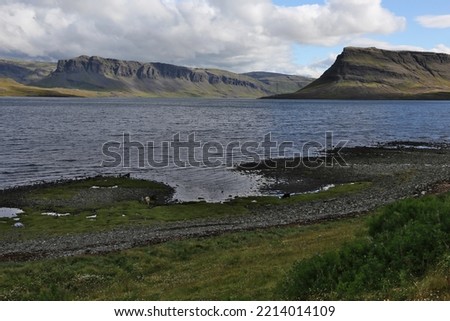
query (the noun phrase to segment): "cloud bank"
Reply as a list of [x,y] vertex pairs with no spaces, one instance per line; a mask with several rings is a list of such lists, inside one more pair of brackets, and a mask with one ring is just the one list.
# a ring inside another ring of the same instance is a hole
[[267,70],[289,72],[301,71],[302,66],[295,66],[292,48],[294,44],[329,46],[340,44],[350,39],[368,34],[387,34],[403,29],[406,23],[404,18],[396,16],[381,6],[381,0],[329,0],[318,4],[289,7],[278,6],[269,0],[98,0],[59,1],[55,0],[16,1],[4,0],[0,6],[0,56],[37,58],[53,60],[72,57],[83,54],[146,61],[160,61],[191,66],[217,67],[236,71]]
[[441,29],[450,28],[450,15],[427,15],[425,16],[420,16],[416,19],[423,27],[430,28],[434,28]]

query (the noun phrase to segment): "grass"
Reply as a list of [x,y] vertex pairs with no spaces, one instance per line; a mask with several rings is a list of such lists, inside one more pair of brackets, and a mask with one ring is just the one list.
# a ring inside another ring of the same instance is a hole
[[309,259],[300,261],[296,264],[288,275],[282,286],[283,297],[292,300],[359,300],[364,299],[379,300],[383,299],[402,300],[410,298],[433,299],[450,299],[450,194],[443,196],[432,196],[421,199],[411,199],[400,201],[383,209],[369,221],[367,236],[353,241],[337,251],[326,252]]
[[[0,300],[276,300],[287,299],[320,300],[329,299],[362,300],[450,300],[450,252],[449,248],[450,218],[450,194],[400,201],[368,216],[345,219],[306,226],[295,226],[224,234],[220,236],[176,241],[103,255],[41,260],[34,262],[0,262]],[[220,204],[186,204],[204,207],[204,213],[210,214],[210,206],[225,206]],[[174,213],[180,213],[180,208],[174,207]]]
[[141,189],[164,190],[168,188],[163,184],[151,181],[135,179],[128,179],[124,177],[100,177],[102,176],[85,179],[72,181],[64,183],[34,189],[30,191],[29,196],[34,199],[43,199],[50,200],[52,199],[67,200],[77,195],[80,191],[89,189],[93,187],[108,188],[118,187],[130,189]]
[[[111,229],[124,225],[155,220],[160,221],[176,220],[175,214],[164,217],[160,214],[161,210],[154,206],[164,202],[164,198],[169,198],[172,192],[171,188],[163,184],[145,180],[130,179],[123,177],[96,177],[88,179],[64,182],[27,188],[22,190],[8,191],[0,195],[0,204],[22,208],[25,213],[20,215],[20,221],[27,227],[22,230],[13,229],[14,220],[5,218],[0,219],[0,239],[11,238],[24,239],[45,236],[51,236],[89,232]],[[54,212],[62,214],[69,213],[68,217],[51,217],[41,213]],[[144,196],[151,196],[152,205],[150,206],[140,200]],[[96,220],[87,219],[96,214]]]
[[[124,201],[109,207],[101,208],[93,211],[85,210],[80,211],[74,214],[70,211],[71,207],[66,209],[62,208],[58,213],[71,213],[72,215],[65,217],[52,217],[41,214],[47,211],[29,208],[25,208],[25,214],[20,214],[21,222],[27,227],[24,229],[15,229],[11,227],[14,222],[10,219],[0,219],[0,221],[6,222],[0,225],[1,239],[27,239],[74,234],[97,232],[110,230],[116,228],[123,228],[129,226],[162,224],[170,222],[189,220],[209,217],[210,218],[228,215],[244,215],[249,212],[245,207],[228,204],[218,204],[196,203],[181,205],[159,206],[151,208],[144,204],[138,201]],[[96,215],[96,219],[88,219],[94,215]]]
[[[12,229],[13,219],[0,219],[0,239],[27,239],[102,231],[129,226],[162,224],[172,222],[206,218],[211,218],[241,215],[247,215],[253,211],[258,211],[260,206],[270,206],[288,205],[301,202],[317,201],[359,192],[370,187],[372,183],[366,182],[339,185],[326,191],[316,193],[295,195],[286,199],[270,196],[238,198],[222,204],[205,202],[150,206],[137,199],[126,199],[98,204],[99,198],[104,199],[100,194],[91,201],[86,201],[89,195],[82,194],[85,204],[79,202],[77,196],[84,192],[89,191],[92,186],[107,188],[118,186],[125,193],[126,189],[159,191],[164,194],[168,186],[150,181],[111,177],[107,178],[100,177],[39,188],[29,191],[26,197],[36,205],[21,207],[26,213],[20,215],[21,222],[25,225],[25,229]],[[72,215],[65,217],[54,217],[41,215],[46,212],[67,213]],[[95,219],[88,218],[96,215]]]
[[93,91],[72,89],[58,88],[53,88],[51,89],[29,86],[18,83],[12,79],[4,78],[0,78],[0,96],[16,96],[39,97],[101,97],[105,95],[98,92]]
[[331,188],[327,190],[320,191],[316,193],[306,193],[302,194],[292,195],[288,198],[283,199],[276,197],[267,196],[253,197],[239,198],[232,201],[233,203],[238,204],[247,204],[251,203],[253,206],[264,205],[286,205],[298,203],[303,202],[310,202],[323,200],[333,198],[340,197],[346,195],[355,193],[360,192],[369,188],[372,186],[372,182],[358,182],[354,183],[346,184],[341,184]]
[[177,241],[105,255],[69,258],[20,263],[0,263],[0,300],[266,300],[279,299],[275,288],[296,260],[311,257],[315,254],[337,249],[343,244],[352,240],[364,230],[364,218],[351,219],[314,225],[282,228],[273,228],[268,230],[233,233],[212,238]]

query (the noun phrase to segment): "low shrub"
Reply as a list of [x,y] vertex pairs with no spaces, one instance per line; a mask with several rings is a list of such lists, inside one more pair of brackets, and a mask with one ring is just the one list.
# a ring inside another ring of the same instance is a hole
[[281,286],[282,295],[285,299],[294,300],[312,300],[343,299],[347,300],[376,298],[385,295],[394,289],[424,276],[429,269],[434,267],[448,255],[450,243],[450,196],[431,196],[427,198],[403,200],[386,207],[368,221],[368,235],[345,245],[336,252],[317,256],[296,263]]

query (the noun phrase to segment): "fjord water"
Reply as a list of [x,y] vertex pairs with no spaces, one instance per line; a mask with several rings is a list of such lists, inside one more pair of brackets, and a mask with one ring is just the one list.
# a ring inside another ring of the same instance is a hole
[[[131,161],[129,169],[123,165],[114,168],[102,166],[102,161],[112,160],[101,153],[103,144],[113,141],[122,142],[124,133],[129,133],[131,141],[140,142],[145,146],[149,142],[154,142],[153,151],[159,161],[165,152],[161,145],[163,141],[173,141],[174,136],[179,132],[181,141],[186,141],[189,134],[195,133],[195,137],[202,145],[209,142],[220,143],[224,146],[231,142],[262,142],[265,135],[271,133],[273,141],[280,143],[290,141],[299,149],[305,142],[314,141],[325,144],[325,132],[332,132],[334,141],[347,140],[349,146],[369,145],[396,140],[430,142],[450,142],[450,102],[444,101],[319,101],[175,99],[111,99],[43,98],[0,98],[1,151],[0,156],[0,189],[43,181],[111,173],[132,173],[132,177],[141,177],[165,182],[177,188],[176,198],[180,200],[195,200],[199,198],[217,201],[231,196],[255,194],[261,181],[257,175],[246,176],[223,166],[209,168],[204,166],[180,168],[172,164],[163,168],[144,167],[138,169],[137,150],[130,149]],[[235,150],[233,162],[249,160]],[[198,152],[196,159],[201,161],[202,154]],[[218,154],[214,160],[221,159]],[[168,157],[173,160],[173,154]]]

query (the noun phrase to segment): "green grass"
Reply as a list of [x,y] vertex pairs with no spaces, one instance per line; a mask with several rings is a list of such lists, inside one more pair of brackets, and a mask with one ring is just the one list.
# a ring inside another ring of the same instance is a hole
[[130,189],[149,189],[162,191],[168,189],[165,185],[160,183],[146,180],[134,179],[130,179],[123,177],[94,177],[81,180],[77,180],[45,187],[35,189],[30,191],[29,197],[33,199],[40,199],[49,200],[54,199],[63,200],[67,200],[77,195],[80,191],[92,188],[94,186],[104,188],[111,188],[116,186],[118,187]]
[[103,255],[58,259],[21,263],[0,263],[0,300],[267,300],[278,299],[276,288],[296,260],[311,257],[315,254],[337,249],[343,244],[352,240],[364,230],[364,218],[351,219],[307,226],[280,228],[258,231],[233,233],[211,238],[184,240]]
[[[25,208],[26,213],[21,215],[21,222],[27,227],[24,229],[15,229],[11,227],[14,223],[11,219],[0,219],[0,222],[6,222],[0,225],[0,240],[9,238],[28,239],[43,237],[103,231],[129,226],[161,224],[171,222],[189,220],[210,217],[217,217],[233,215],[244,215],[248,213],[248,209],[240,205],[221,204],[196,203],[181,205],[160,206],[149,208],[147,205],[137,201],[128,201],[118,203],[110,207],[101,208],[94,211],[81,211],[76,214],[65,217],[53,217],[42,215],[43,210],[37,210],[29,208]],[[68,207],[66,211],[58,211],[58,213],[72,213]],[[93,215],[97,215],[96,219],[87,219]]]
[[50,89],[31,86],[24,85],[17,82],[11,79],[7,78],[0,78],[0,96],[16,96],[39,97],[101,97],[106,95],[98,92],[92,91],[74,89],[58,88],[52,88]]
[[432,196],[421,199],[412,199],[400,201],[381,210],[379,214],[373,217],[368,224],[368,235],[342,247],[337,251],[328,252],[297,263],[288,275],[282,286],[283,297],[287,299],[302,300],[344,300],[379,299],[401,300],[426,296],[427,290],[429,297],[433,298],[431,293],[438,288],[438,292],[433,293],[440,298],[450,298],[450,231],[450,194],[445,196]]
[[[33,187],[24,190],[12,191],[1,195],[0,204],[11,204],[24,210],[24,214],[20,214],[20,221],[25,225],[25,229],[18,230],[13,228],[14,220],[0,217],[0,239],[12,238],[23,239],[90,232],[112,229],[124,225],[177,220],[175,210],[165,216],[161,214],[161,209],[155,206],[161,203],[158,198],[170,196],[172,192],[171,188],[163,184],[155,182],[121,177],[97,177],[80,180],[71,181]],[[149,206],[144,202],[140,201],[141,195],[152,195],[153,206]],[[48,212],[54,212],[62,214],[71,213],[66,217],[56,217],[41,215]],[[87,219],[93,215],[97,216],[95,220]],[[92,189],[93,185],[100,189]]]
[[[73,205],[73,199],[82,191],[89,190],[92,186],[109,187],[118,186],[122,188],[159,190],[164,192],[167,186],[149,181],[110,177],[106,178],[100,177],[35,189],[30,191],[27,197],[34,201],[41,201],[42,204],[31,207],[23,207],[25,213],[20,215],[21,222],[25,225],[25,229],[13,229],[13,219],[0,219],[0,239],[27,239],[102,231],[131,226],[151,225],[205,218],[213,218],[229,216],[246,215],[262,206],[270,205],[274,206],[294,204],[293,203],[323,200],[358,192],[369,188],[372,184],[367,182],[339,185],[326,191],[316,193],[296,195],[286,199],[270,196],[239,198],[223,203],[208,203],[204,202],[166,205],[151,207],[139,200],[123,200],[106,204],[94,205],[90,202],[85,205]],[[50,211],[61,213],[71,213],[69,217],[52,217],[41,214]],[[87,219],[96,214],[96,220]]]
[[[314,300],[332,299],[411,300],[450,300],[450,253],[449,249],[450,217],[450,194],[445,196],[432,196],[421,199],[403,200],[380,210],[373,215],[304,226],[298,226],[232,233],[214,237],[175,241],[103,255],[85,256],[17,263],[0,262],[0,300],[272,300],[291,299]],[[209,206],[204,203],[196,205]]]
[[239,198],[232,201],[232,203],[239,204],[252,204],[253,206],[264,205],[286,205],[304,202],[310,202],[334,198],[363,191],[371,187],[373,182],[357,182],[355,183],[338,185],[325,191],[321,191],[316,193],[308,193],[293,195],[288,198],[283,199],[278,197],[268,196],[251,197]]

